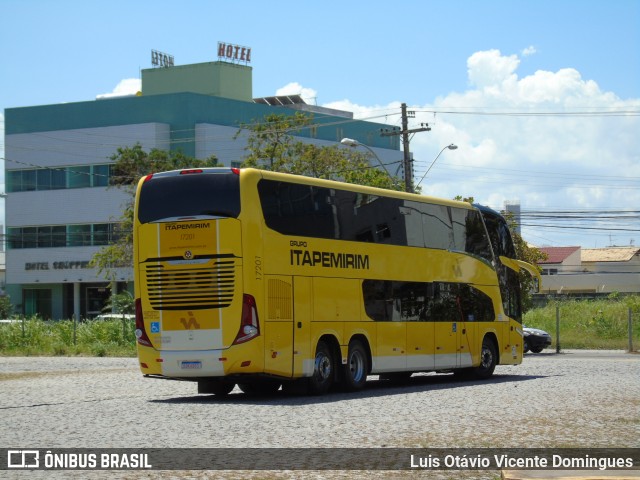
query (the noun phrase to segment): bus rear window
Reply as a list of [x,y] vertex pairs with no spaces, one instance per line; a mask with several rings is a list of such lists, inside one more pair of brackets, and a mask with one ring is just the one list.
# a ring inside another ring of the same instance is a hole
[[240,209],[239,175],[231,173],[217,173],[213,174],[203,173],[190,175],[171,175],[167,176],[157,175],[142,184],[139,197],[138,214],[138,220],[143,224],[169,218],[199,216],[238,217]]

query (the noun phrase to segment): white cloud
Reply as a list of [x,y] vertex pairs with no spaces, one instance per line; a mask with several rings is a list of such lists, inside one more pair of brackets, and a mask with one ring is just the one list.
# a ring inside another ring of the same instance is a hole
[[[420,178],[443,147],[452,143],[460,147],[454,151],[444,151],[422,184],[423,193],[448,198],[458,195],[474,196],[477,201],[501,210],[504,200],[519,200],[523,210],[559,209],[628,209],[640,206],[640,190],[637,186],[640,175],[640,151],[637,133],[640,129],[640,99],[622,100],[613,93],[602,91],[596,81],[583,78],[577,69],[564,68],[554,72],[541,70],[522,78],[517,76],[520,59],[517,55],[505,55],[496,49],[474,53],[467,60],[469,91],[451,93],[428,104],[408,106],[417,113],[410,126],[428,122],[433,131],[417,133],[411,138],[411,149],[414,155],[416,179]],[[322,105],[353,112],[356,118],[385,122],[384,111],[390,114],[387,123],[398,125],[400,101],[385,105],[361,106],[344,99]],[[571,232],[576,238],[564,240],[561,234],[524,228],[523,233],[530,234],[532,243],[543,243],[553,234],[556,244],[573,244],[594,245],[593,232]],[[638,232],[621,233],[620,241],[624,243],[635,236],[635,244],[640,243]],[[535,54],[535,47],[528,47],[521,55]],[[633,115],[610,115],[622,111],[634,111]],[[602,239],[599,246],[608,244]]]
[[525,57],[533,55],[536,53],[537,53],[537,49],[533,46],[529,46],[522,50],[522,56]]
[[141,90],[141,80],[134,78],[130,78],[121,80],[112,92],[108,93],[102,94],[97,95],[97,99],[117,97],[124,96],[134,95]]
[[516,81],[517,77],[514,73],[518,66],[520,61],[516,55],[512,55],[507,57],[502,56],[499,50],[475,52],[467,61],[469,82],[480,89],[488,89],[502,86]]
[[299,83],[295,82],[291,82],[283,87],[276,91],[276,96],[296,95],[300,95],[306,103],[313,105],[317,104],[316,103],[317,93],[314,89],[302,87]]

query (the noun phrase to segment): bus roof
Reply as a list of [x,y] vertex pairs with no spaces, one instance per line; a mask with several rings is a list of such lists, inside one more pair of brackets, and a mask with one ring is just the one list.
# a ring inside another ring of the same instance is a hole
[[293,174],[270,171],[250,168],[244,168],[239,170],[241,175],[258,175],[262,178],[323,187],[346,190],[374,195],[397,198],[407,200],[451,206],[460,208],[475,209],[475,206],[467,202],[458,201],[418,194],[398,191],[331,180],[322,179]]
[[329,188],[347,190],[374,195],[397,198],[406,200],[450,206],[469,209],[488,209],[488,207],[484,207],[466,202],[412,193],[398,191],[331,180],[323,179],[288,173],[274,172],[266,170],[251,168],[209,167],[203,168],[191,169],[181,169],[155,173],[142,178],[149,179],[155,177],[175,176],[186,173],[235,173],[244,176],[252,176],[256,175],[262,178],[296,183],[310,185],[322,186]]

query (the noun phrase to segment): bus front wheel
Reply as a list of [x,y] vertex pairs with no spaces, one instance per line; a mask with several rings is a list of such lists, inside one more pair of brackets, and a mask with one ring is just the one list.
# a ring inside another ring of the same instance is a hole
[[495,369],[497,362],[497,352],[495,344],[493,340],[487,337],[486,336],[483,340],[479,366],[474,369],[475,378],[484,379],[491,377]]
[[333,381],[334,373],[334,361],[332,352],[329,346],[322,340],[318,342],[316,350],[313,375],[310,379],[309,384],[309,393],[316,395],[320,395],[326,393],[329,389]]

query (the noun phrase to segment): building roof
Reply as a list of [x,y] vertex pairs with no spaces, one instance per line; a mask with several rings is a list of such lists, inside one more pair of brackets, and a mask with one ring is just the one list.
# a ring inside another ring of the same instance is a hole
[[568,257],[582,247],[576,246],[570,246],[568,247],[540,247],[539,250],[547,254],[548,259],[537,262],[540,264],[557,264],[561,263]]
[[581,253],[581,258],[582,262],[622,262],[631,260],[636,255],[640,255],[640,248],[636,247],[608,247],[610,248],[587,249],[583,249]]

